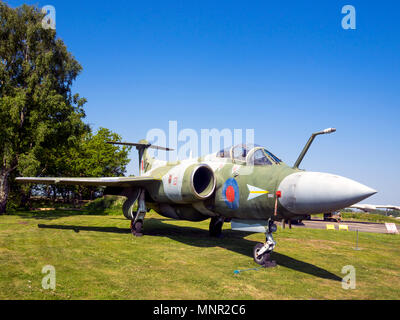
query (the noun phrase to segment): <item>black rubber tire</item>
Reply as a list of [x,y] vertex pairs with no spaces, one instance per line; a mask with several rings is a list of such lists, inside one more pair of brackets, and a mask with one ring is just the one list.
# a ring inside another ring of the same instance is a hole
[[255,262],[260,265],[265,265],[268,260],[269,262],[270,254],[266,252],[261,256],[259,258],[258,255],[257,255],[261,248],[265,246],[264,245],[263,243],[258,243],[253,249],[253,257]]
[[140,220],[135,223],[134,222],[132,219],[131,224],[131,232],[135,237],[139,237],[143,236],[143,221],[140,221]]
[[135,224],[135,231],[138,232],[142,232],[143,222],[141,221],[137,221]]

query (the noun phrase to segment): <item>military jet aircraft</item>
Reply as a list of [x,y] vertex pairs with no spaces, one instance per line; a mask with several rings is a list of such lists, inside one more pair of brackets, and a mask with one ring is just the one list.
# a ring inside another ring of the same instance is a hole
[[357,209],[361,210],[365,212],[370,212],[375,211],[381,209],[391,210],[395,210],[400,211],[400,206],[388,205],[380,205],[362,204],[356,204],[349,207],[349,208],[353,209]]
[[241,144],[198,158],[174,162],[158,160],[149,156],[148,152],[149,148],[168,151],[172,149],[152,145],[144,140],[137,143],[109,142],[113,144],[135,146],[139,153],[139,177],[73,178],[16,178],[21,183],[82,185],[106,187],[104,194],[125,196],[126,200],[123,206],[123,214],[131,223],[132,233],[136,236],[143,236],[142,229],[146,214],[151,208],[163,216],[173,219],[196,221],[211,219],[209,230],[211,236],[219,237],[224,222],[231,222],[232,229],[251,232],[261,232],[266,234],[266,242],[257,244],[253,250],[254,262],[267,267],[277,265],[269,258],[276,245],[272,234],[278,229],[274,221],[294,219],[299,216],[317,214],[325,212],[333,212],[350,206],[376,193],[373,189],[349,179],[328,173],[307,172],[298,168],[316,135],[334,133],[336,129],[331,128],[313,134],[301,153],[294,166],[289,166],[263,146]]

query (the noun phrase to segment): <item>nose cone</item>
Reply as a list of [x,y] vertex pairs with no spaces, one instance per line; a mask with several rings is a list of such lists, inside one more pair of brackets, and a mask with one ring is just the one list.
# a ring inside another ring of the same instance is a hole
[[325,173],[313,172],[299,172],[290,175],[283,179],[278,189],[282,194],[280,201],[281,205],[290,212],[297,214],[312,214],[333,212],[350,206],[359,202],[369,197],[377,192],[377,191],[350,179],[335,175]]

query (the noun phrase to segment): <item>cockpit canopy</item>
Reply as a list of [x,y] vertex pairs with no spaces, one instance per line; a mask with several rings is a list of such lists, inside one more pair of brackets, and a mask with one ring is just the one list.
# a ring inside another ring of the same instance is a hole
[[217,153],[217,157],[221,158],[230,159],[236,163],[252,165],[261,166],[277,164],[280,164],[282,161],[262,146],[257,145],[245,144],[240,144],[235,146],[224,149]]

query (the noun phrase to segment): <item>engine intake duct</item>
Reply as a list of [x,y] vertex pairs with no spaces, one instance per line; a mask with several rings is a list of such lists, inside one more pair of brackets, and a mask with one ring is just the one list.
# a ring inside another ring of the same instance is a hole
[[191,182],[191,187],[193,192],[199,200],[203,200],[208,198],[214,193],[216,183],[213,171],[208,165],[202,164],[194,169],[192,173]]

